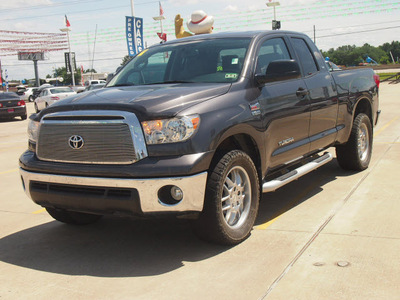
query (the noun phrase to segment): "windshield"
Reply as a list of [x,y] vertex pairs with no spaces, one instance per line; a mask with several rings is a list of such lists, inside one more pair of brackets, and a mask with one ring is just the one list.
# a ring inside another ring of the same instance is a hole
[[214,39],[188,42],[168,45],[162,45],[144,50],[131,60],[110,82],[108,86],[142,85],[164,83],[179,83],[183,82],[196,83],[219,83],[234,82],[238,80],[243,67],[244,59],[251,39],[231,38],[229,39]]

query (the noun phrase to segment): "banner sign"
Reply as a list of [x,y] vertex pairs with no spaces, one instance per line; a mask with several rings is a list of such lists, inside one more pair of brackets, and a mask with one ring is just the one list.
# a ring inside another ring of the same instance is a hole
[[127,16],[126,19],[126,35],[128,51],[129,56],[134,56],[139,53],[144,49],[143,38],[143,20],[142,18],[132,17]]
[[[71,63],[69,55],[69,52],[65,52],[64,54],[65,60],[65,65],[67,73],[71,73]],[[72,61],[74,66],[74,72],[76,69],[76,63],[75,56],[75,52],[71,52]]]

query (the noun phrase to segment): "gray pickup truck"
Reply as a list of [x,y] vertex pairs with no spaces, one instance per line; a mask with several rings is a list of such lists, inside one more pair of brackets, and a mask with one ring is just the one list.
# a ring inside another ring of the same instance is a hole
[[379,78],[369,69],[330,72],[320,52],[305,34],[286,31],[254,31],[247,32],[201,35],[172,41],[145,49],[114,75],[105,88],[67,98],[30,117],[29,128],[29,149],[20,156],[20,171],[25,191],[34,202],[44,207],[54,219],[69,224],[87,224],[97,221],[102,215],[153,216],[173,215],[193,219],[195,232],[202,238],[222,244],[237,244],[248,237],[256,219],[261,193],[271,192],[330,161],[333,155],[325,150],[335,146],[337,160],[341,167],[350,170],[363,170],[369,166],[373,140],[373,128],[379,117],[378,102]]

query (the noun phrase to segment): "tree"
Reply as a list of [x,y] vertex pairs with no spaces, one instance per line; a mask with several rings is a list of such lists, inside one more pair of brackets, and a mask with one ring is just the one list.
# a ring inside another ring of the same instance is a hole
[[[61,67],[54,70],[54,77],[61,77],[64,79],[63,83],[66,84],[72,84],[72,77],[70,72],[68,75],[65,67]],[[76,70],[75,71],[75,75],[74,77],[76,85],[77,83],[78,85],[81,80],[81,71],[82,70],[78,69]]]
[[[365,43],[362,47],[358,47],[354,45],[349,45],[341,46],[336,49],[331,48],[327,52],[322,51],[324,57],[329,57],[332,62],[339,65],[352,66],[356,66],[361,63],[365,63],[368,58],[369,57],[378,63],[382,64],[386,64],[390,62],[390,54],[384,49],[392,49],[390,44],[387,43],[383,46],[375,47]],[[395,46],[392,48],[395,49]]]
[[392,60],[392,55],[395,62],[399,63],[400,55],[400,42],[398,41],[393,41],[390,43],[385,43],[378,48],[382,49],[388,56],[390,62],[394,62]]

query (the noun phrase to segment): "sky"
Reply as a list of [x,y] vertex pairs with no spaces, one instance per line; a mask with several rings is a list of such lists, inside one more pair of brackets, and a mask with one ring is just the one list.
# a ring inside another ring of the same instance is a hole
[[[125,16],[132,16],[131,0],[0,0],[0,30],[9,31],[49,33],[60,33],[59,29],[64,27],[64,18],[66,14],[71,25],[70,39],[71,51],[75,53],[78,67],[82,65],[85,70],[93,67],[98,72],[112,73],[121,63],[124,56],[128,54],[125,36]],[[329,0],[279,0],[280,5],[276,7],[276,19],[281,21],[281,29],[299,31],[307,34],[314,40],[314,26],[317,47],[322,50],[348,45],[361,46],[366,43],[377,46],[400,39],[400,0],[365,0],[361,1]],[[185,24],[190,18],[192,11],[201,10],[214,17],[214,32],[256,30],[270,30],[273,17],[273,8],[265,6],[269,0],[166,0],[162,1],[144,0],[134,0],[134,16],[143,18],[144,26],[144,40],[147,47],[160,42],[156,34],[161,31],[159,22],[152,19],[159,14],[159,2],[162,7],[166,18],[163,22],[163,28],[169,40],[175,39],[174,30],[174,19],[176,14],[181,14]],[[1,48],[10,47],[4,41],[8,38],[0,33],[0,58],[3,71],[7,69],[9,80],[34,79],[33,61],[19,61],[16,55],[5,55]],[[63,50],[45,53],[45,60],[38,62],[40,78],[45,78],[47,74],[53,75],[55,69],[65,66]]]

